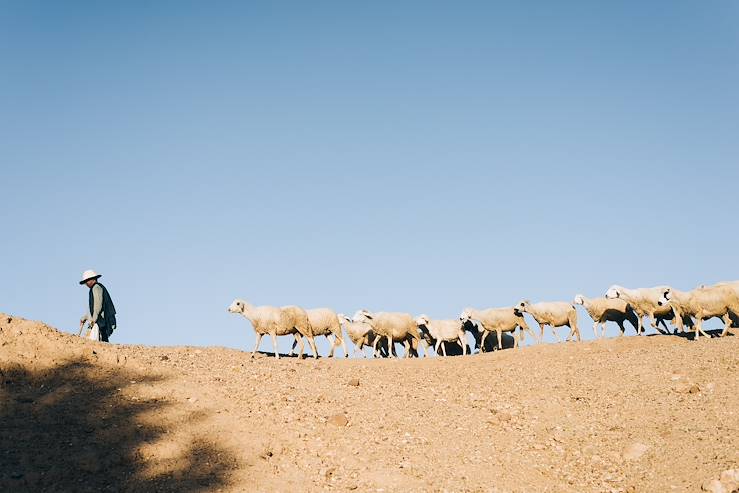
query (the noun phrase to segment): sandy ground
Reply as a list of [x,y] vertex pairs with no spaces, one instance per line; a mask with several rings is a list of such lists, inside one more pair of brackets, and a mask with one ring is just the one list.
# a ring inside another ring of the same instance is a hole
[[221,348],[120,346],[82,340],[39,323],[0,314],[0,491],[286,491],[300,488],[311,491],[657,492],[700,491],[702,484],[739,465],[739,337],[693,341],[678,336],[628,337],[581,343],[547,344],[474,356],[407,360],[282,360]]

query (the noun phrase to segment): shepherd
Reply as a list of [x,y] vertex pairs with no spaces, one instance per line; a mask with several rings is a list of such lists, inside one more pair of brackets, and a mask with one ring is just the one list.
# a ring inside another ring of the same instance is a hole
[[79,285],[86,285],[89,289],[89,312],[83,315],[80,322],[81,326],[88,321],[90,329],[94,332],[96,324],[99,331],[99,340],[109,343],[109,338],[116,327],[116,312],[115,307],[106,287],[97,280],[102,276],[91,270],[86,270],[82,275],[82,279]]

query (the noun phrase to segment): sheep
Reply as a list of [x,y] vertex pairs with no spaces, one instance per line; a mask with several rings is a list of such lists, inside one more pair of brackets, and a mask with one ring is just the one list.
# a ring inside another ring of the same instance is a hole
[[[723,285],[732,287],[739,297],[739,281],[727,281],[725,282],[721,282],[714,285],[715,286],[721,286]],[[739,326],[739,313],[735,313],[731,312],[730,315],[733,321],[732,325],[735,327]],[[705,285],[700,285],[701,288],[706,287]]]
[[251,356],[253,358],[258,350],[263,334],[270,334],[274,348],[275,358],[279,359],[279,355],[276,336],[293,335],[299,346],[299,358],[303,353],[303,343],[300,335],[310,335],[310,328],[306,312],[301,308],[294,306],[277,307],[269,306],[260,306],[256,307],[243,300],[235,299],[226,311],[233,313],[240,313],[251,322],[256,333],[256,344]]
[[432,320],[427,316],[423,314],[418,316],[415,321],[419,329],[423,341],[430,346],[434,346],[434,349],[437,355],[440,345],[444,356],[447,356],[446,349],[444,342],[458,342],[462,347],[463,355],[466,355],[467,344],[466,343],[466,333],[464,329],[464,324],[459,320]]
[[734,286],[727,284],[720,284],[713,286],[699,288],[689,292],[684,292],[670,288],[663,295],[659,301],[660,306],[670,306],[676,316],[676,323],[682,330],[683,318],[688,317],[695,319],[694,331],[695,339],[699,339],[701,333],[706,337],[710,337],[702,328],[702,321],[715,317],[723,318],[724,326],[721,337],[725,336],[732,324],[731,314],[739,314],[739,294]]
[[666,333],[659,328],[660,322],[669,333],[665,320],[668,320],[677,326],[672,308],[666,305],[661,307],[658,303],[659,300],[669,288],[669,286],[659,286],[650,288],[628,289],[617,285],[613,285],[606,291],[606,298],[612,299],[621,298],[629,304],[637,315],[638,319],[637,335],[641,335],[643,331],[643,316],[648,316],[652,327],[662,334]]
[[502,349],[502,332],[515,332],[516,328],[519,328],[518,338],[514,339],[514,348],[518,347],[519,343],[523,344],[523,330],[528,331],[538,342],[539,338],[531,330],[526,323],[522,313],[517,310],[513,307],[506,307],[504,308],[494,308],[483,310],[479,310],[472,308],[465,308],[459,316],[460,321],[466,325],[469,323],[475,325],[475,321],[479,322],[478,328],[482,332],[479,344],[481,352],[485,352],[485,340],[488,334],[494,331],[497,333],[498,345],[498,349]]
[[[371,326],[366,321],[352,321],[352,319],[343,314],[339,314],[338,317],[340,322],[343,326],[349,338],[354,345],[353,356],[356,356],[357,350],[365,357],[364,350],[364,346],[373,347],[376,336],[373,331]],[[375,354],[375,357],[382,355],[387,355],[386,341],[382,340],[378,345],[379,354]]]
[[523,300],[516,305],[517,310],[522,313],[529,313],[536,321],[540,327],[540,338],[543,339],[544,335],[545,326],[550,325],[553,333],[559,342],[562,342],[555,329],[557,327],[567,326],[571,329],[565,341],[566,342],[577,336],[577,340],[581,341],[581,335],[577,323],[577,313],[575,308],[572,304],[565,302],[541,302],[532,304],[529,300]]
[[397,355],[394,350],[394,342],[403,342],[405,347],[405,358],[409,357],[413,355],[417,356],[418,345],[420,342],[420,335],[416,324],[412,316],[406,313],[390,312],[378,312],[372,313],[365,309],[356,312],[353,317],[353,321],[363,321],[368,323],[371,327],[376,337],[373,343],[373,351],[377,354],[377,346],[381,338],[387,339],[389,355]]
[[[343,348],[345,358],[348,354],[342,335],[340,320],[337,315],[333,310],[326,308],[307,309],[306,311],[311,329],[311,336],[314,337],[324,335],[331,343],[331,348],[329,353],[329,357],[333,357],[334,352],[340,343]],[[297,339],[292,345],[291,354],[297,344]],[[334,335],[333,341],[328,337]],[[315,352],[315,342],[312,346]]]
[[[597,298],[588,298],[579,293],[574,299],[574,303],[582,305],[594,321],[593,328],[594,334],[596,338],[602,338],[605,334],[607,321],[615,322],[619,325],[621,337],[625,332],[624,321],[628,320],[636,331],[638,326],[638,318],[635,312],[627,302],[621,299]],[[597,328],[600,324],[602,331],[599,336]]]
[[[713,285],[714,286],[727,286],[731,288],[739,295],[739,281],[728,281],[724,282],[720,282]],[[699,288],[703,288],[710,287],[703,284],[702,284],[697,287]]]

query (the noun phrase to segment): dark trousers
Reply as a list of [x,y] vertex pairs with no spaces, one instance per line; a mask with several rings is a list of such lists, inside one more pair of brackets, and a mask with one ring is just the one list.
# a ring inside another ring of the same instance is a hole
[[98,324],[100,335],[100,340],[104,342],[109,342],[109,335],[112,333],[107,326],[104,325],[102,326]]

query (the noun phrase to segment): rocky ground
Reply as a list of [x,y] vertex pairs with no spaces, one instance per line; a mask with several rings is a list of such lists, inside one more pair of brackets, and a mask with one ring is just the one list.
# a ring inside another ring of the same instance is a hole
[[120,346],[83,340],[36,322],[0,314],[0,491],[286,491],[300,488],[311,491],[677,492],[682,491],[732,491],[733,469],[739,466],[739,336],[691,341],[676,336],[628,337],[593,342],[541,345],[474,356],[407,360],[279,359],[221,348]]

